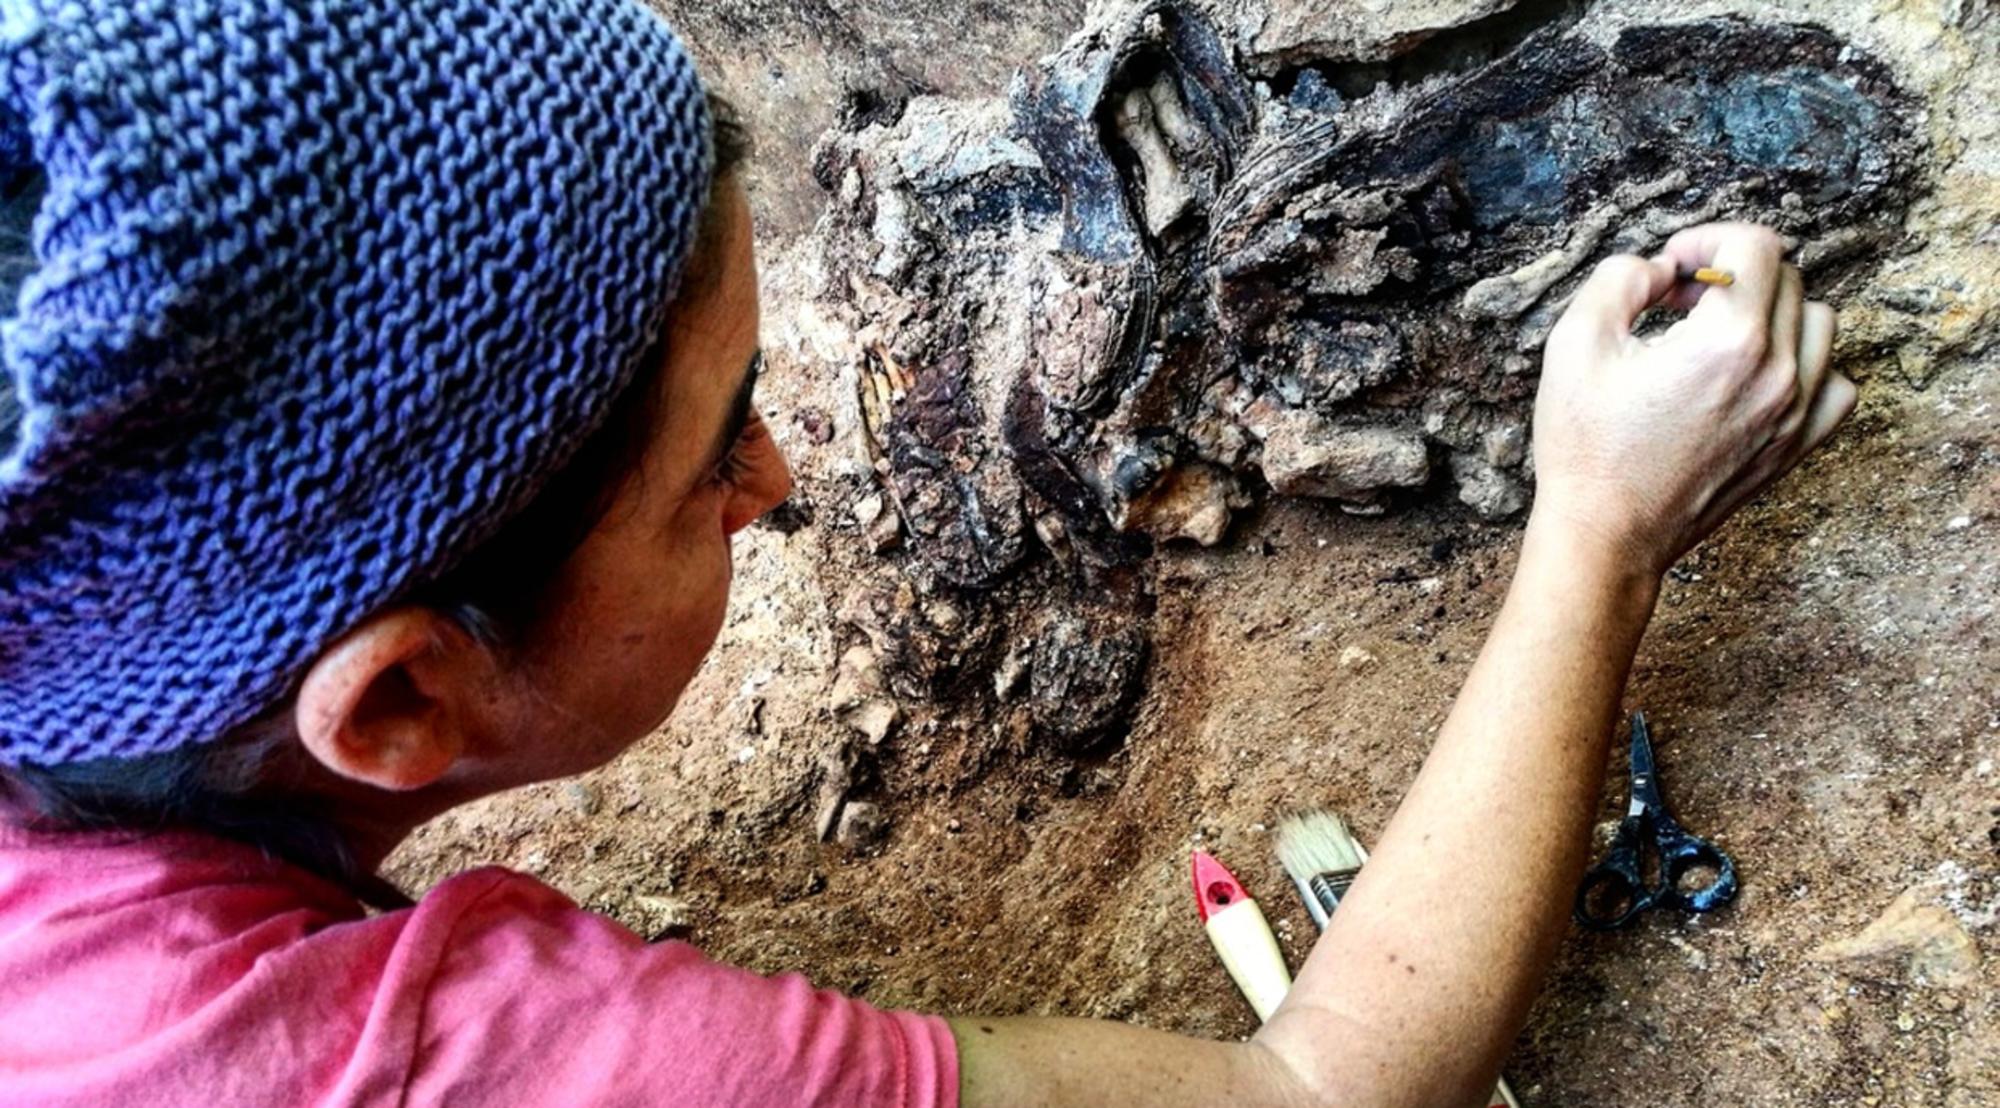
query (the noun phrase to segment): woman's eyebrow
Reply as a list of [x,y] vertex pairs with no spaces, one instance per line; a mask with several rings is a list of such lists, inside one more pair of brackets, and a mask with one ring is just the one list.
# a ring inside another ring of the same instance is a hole
[[762,369],[763,355],[760,347],[751,355],[742,380],[716,444],[711,453],[709,469],[722,464],[744,432],[751,416],[754,390]]

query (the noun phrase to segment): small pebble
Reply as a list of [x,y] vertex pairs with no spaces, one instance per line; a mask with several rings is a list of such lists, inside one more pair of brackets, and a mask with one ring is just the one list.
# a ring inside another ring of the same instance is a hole
[[601,806],[600,795],[595,787],[583,781],[570,781],[564,789],[565,797],[570,807],[581,815],[592,816],[598,812]]
[[865,848],[880,842],[888,833],[890,822],[888,815],[877,804],[863,801],[847,803],[840,818],[836,839],[841,845],[851,848]]

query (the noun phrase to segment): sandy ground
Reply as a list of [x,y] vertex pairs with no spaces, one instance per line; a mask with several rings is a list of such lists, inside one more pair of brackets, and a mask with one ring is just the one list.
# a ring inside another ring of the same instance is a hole
[[[1168,548],[1152,564],[1160,607],[1146,695],[1124,744],[1082,760],[1037,750],[997,725],[924,704],[864,757],[851,795],[881,808],[881,838],[821,843],[815,825],[829,764],[866,743],[827,709],[833,665],[849,636],[834,614],[863,537],[829,475],[849,443],[815,444],[803,416],[832,409],[836,378],[801,334],[798,243],[816,210],[805,145],[859,88],[987,92],[1074,26],[1077,4],[973,5],[945,45],[899,0],[853,6],[709,5],[682,20],[766,143],[752,188],[765,226],[772,386],[764,400],[800,471],[804,526],[754,529],[740,544],[738,588],[722,643],[669,726],[604,771],[473,805],[426,827],[395,859],[392,874],[413,891],[472,864],[522,868],[650,935],[689,938],[715,956],[766,972],[793,970],[880,1003],[945,1012],[1104,1015],[1201,1035],[1243,1036],[1253,1024],[1196,925],[1184,874],[1190,846],[1215,849],[1264,900],[1296,965],[1313,933],[1271,853],[1269,826],[1302,804],[1335,805],[1372,839],[1416,771],[1503,595],[1519,534],[1441,503],[1371,520],[1293,500],[1250,514],[1215,550]],[[1507,1070],[1531,1105],[2000,1105],[2000,619],[2000,351],[1990,343],[2000,188],[2000,22],[1969,2],[1689,4],[1677,8],[1818,19],[1878,51],[1931,103],[1932,196],[1910,217],[1927,244],[1854,300],[1843,365],[1864,383],[1862,409],[1842,437],[1673,572],[1626,701],[1651,713],[1668,793],[1682,821],[1734,853],[1744,885],[1736,905],[1708,919],[1659,916],[1624,934],[1571,936]],[[1940,290],[1915,317],[1880,308],[1905,288]],[[1625,785],[1618,769],[1601,809],[1607,832]],[[1906,912],[1864,932],[1904,894]]]

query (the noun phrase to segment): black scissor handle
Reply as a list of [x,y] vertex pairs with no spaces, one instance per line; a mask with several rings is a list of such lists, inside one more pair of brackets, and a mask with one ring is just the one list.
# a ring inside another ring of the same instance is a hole
[[1615,849],[1607,859],[1586,872],[1577,892],[1573,907],[1573,917],[1580,926],[1592,931],[1610,931],[1627,926],[1641,913],[1652,907],[1658,898],[1659,890],[1648,888],[1643,884],[1637,851],[1632,849]]
[[[1662,886],[1658,900],[1667,906],[1694,913],[1710,912],[1732,901],[1739,889],[1733,861],[1727,854],[1710,842],[1682,831],[1676,826],[1669,824],[1658,829],[1657,840],[1661,854]],[[1711,870],[1715,876],[1695,888],[1684,887],[1683,881],[1691,872],[1702,869]]]

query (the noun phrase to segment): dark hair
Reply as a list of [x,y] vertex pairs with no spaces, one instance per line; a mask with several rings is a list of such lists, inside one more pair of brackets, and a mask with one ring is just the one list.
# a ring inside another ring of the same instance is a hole
[[[38,826],[67,830],[192,828],[243,841],[348,886],[375,902],[394,901],[394,892],[360,869],[319,805],[299,794],[294,783],[269,779],[276,754],[294,740],[289,696],[263,715],[219,739],[149,756],[6,769],[0,779]],[[657,341],[610,407],[607,418],[522,512],[444,577],[418,590],[408,601],[443,611],[490,648],[503,649],[531,627],[557,571],[599,521],[626,480],[638,470],[657,413],[657,379],[665,355]],[[0,305],[8,311],[35,263],[30,230],[39,204],[41,177],[0,183]],[[738,172],[753,150],[749,137],[730,103],[711,95],[716,183]],[[713,200],[683,277],[683,294],[711,280],[715,237],[720,233]],[[11,377],[0,371],[0,455],[11,449],[21,416]]]

